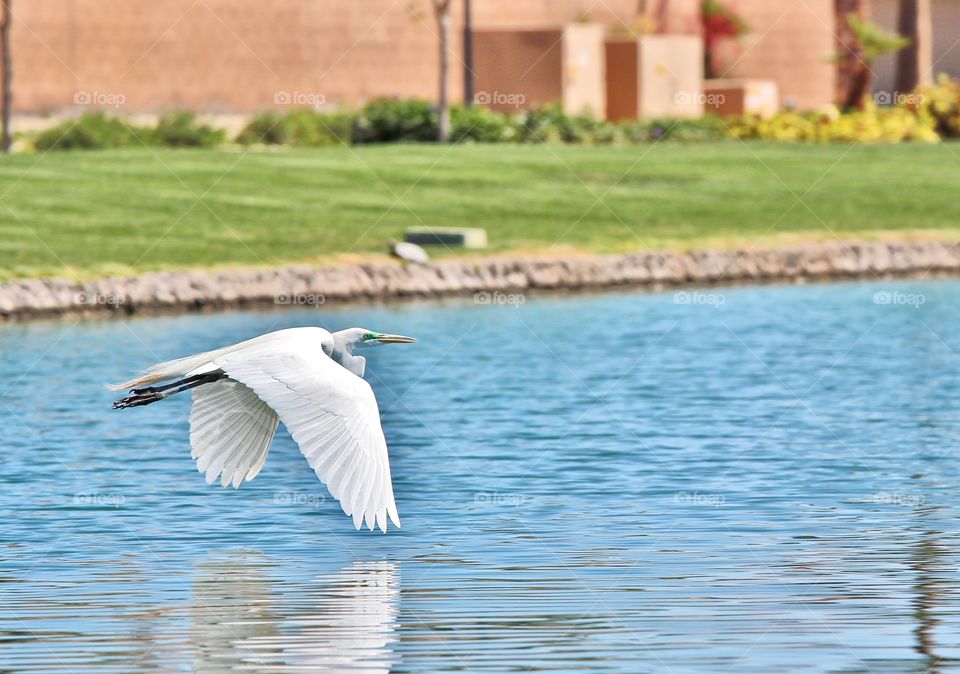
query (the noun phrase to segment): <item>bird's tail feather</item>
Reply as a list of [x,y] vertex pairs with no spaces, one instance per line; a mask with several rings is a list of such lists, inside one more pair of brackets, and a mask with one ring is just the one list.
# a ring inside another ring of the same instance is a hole
[[214,360],[226,354],[243,348],[271,337],[272,333],[264,335],[222,348],[153,365],[137,377],[125,382],[107,385],[110,390],[126,390],[160,382],[165,380],[203,373],[217,369],[211,364]]
[[155,364],[133,379],[121,383],[108,385],[109,390],[126,390],[156,383],[169,379],[186,376],[190,374],[197,374],[202,372],[202,368],[228,349],[220,349],[212,351]]

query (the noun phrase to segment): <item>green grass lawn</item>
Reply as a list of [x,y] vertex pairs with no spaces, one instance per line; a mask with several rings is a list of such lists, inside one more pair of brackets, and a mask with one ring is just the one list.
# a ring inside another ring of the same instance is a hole
[[409,226],[475,226],[487,229],[492,250],[606,251],[772,244],[807,240],[960,237],[960,145],[831,145],[827,146],[731,143],[616,147],[478,145],[449,147],[400,145],[312,150],[141,150],[90,152],[53,152],[40,156],[0,157],[0,277],[64,274],[86,275],[198,266],[257,266],[384,252],[386,240]]

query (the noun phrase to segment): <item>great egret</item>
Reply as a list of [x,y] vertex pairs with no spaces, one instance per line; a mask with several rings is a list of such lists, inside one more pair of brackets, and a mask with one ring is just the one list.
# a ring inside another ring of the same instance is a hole
[[115,409],[146,405],[192,388],[193,404],[190,416],[190,437],[192,456],[210,484],[220,477],[221,485],[237,488],[260,473],[278,425],[282,421],[317,475],[359,530],[364,521],[371,531],[376,524],[385,534],[388,517],[400,528],[392,487],[387,448],[373,391],[364,379],[365,357],[354,355],[354,349],[384,344],[416,342],[413,338],[356,328],[333,333],[315,326],[277,331],[216,350],[157,364],[132,380],[109,387],[115,390],[132,389],[129,395],[113,403]]
[[425,264],[429,261],[429,257],[425,249],[416,244],[405,242],[400,242],[390,239],[388,245],[391,256],[399,259],[404,262],[418,264]]

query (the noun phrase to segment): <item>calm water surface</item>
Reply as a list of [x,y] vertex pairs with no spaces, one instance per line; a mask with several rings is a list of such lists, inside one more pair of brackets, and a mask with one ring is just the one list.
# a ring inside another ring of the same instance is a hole
[[[703,292],[528,298],[522,306],[447,303],[38,324],[0,327],[0,671],[604,672],[942,672],[960,669],[960,509],[960,282],[942,281],[724,289]],[[355,325],[418,336],[420,345],[372,351],[367,371],[380,400],[403,528],[383,535],[355,531],[281,428],[262,475],[238,491],[206,485],[189,457],[186,395],[146,408],[113,413],[104,384],[160,359],[196,352],[279,328],[313,324],[335,329]]]

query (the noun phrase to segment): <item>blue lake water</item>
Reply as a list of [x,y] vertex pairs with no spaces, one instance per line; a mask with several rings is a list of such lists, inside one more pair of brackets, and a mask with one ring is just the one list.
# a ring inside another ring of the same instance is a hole
[[[12,325],[0,328],[0,519],[0,671],[499,672],[940,672],[960,669],[960,281],[853,283],[638,294],[526,297],[524,303],[447,302]],[[200,351],[279,328],[315,324],[335,329],[354,325],[418,336],[417,346],[386,346],[369,353],[368,376],[380,401],[403,528],[386,534],[356,532],[281,427],[262,475],[237,491],[206,485],[190,459],[187,430],[188,395],[135,410],[112,411],[104,385],[158,360]]]

